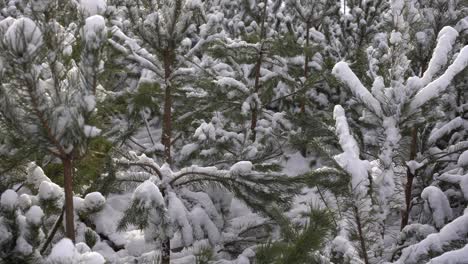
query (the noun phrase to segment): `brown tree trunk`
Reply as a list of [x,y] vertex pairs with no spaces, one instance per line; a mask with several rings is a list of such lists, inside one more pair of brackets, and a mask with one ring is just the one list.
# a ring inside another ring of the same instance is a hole
[[[256,129],[258,118],[258,106],[256,101],[251,112],[251,126],[252,140],[255,141],[256,137]],[[255,70],[255,80],[254,89],[255,93],[258,93],[260,86],[259,84],[260,72],[262,61],[262,51],[260,51]]]
[[64,179],[65,201],[65,207],[66,237],[75,242],[74,214],[73,195],[73,174],[72,157],[66,157],[62,159],[64,174]]
[[[262,3],[264,4],[262,18],[260,33],[260,40],[261,44],[259,53],[255,68],[255,76],[254,91],[257,95],[259,99],[260,97],[258,93],[260,89],[260,74],[263,57],[263,50],[264,46],[263,44],[263,40],[265,33],[265,22],[267,6],[267,0]],[[256,101],[253,108],[251,111],[251,127],[250,127],[252,135],[251,134],[251,138],[254,142],[256,139],[256,129],[258,118],[259,107]]]
[[[413,172],[408,167],[407,169],[407,181],[405,187],[405,205],[406,207],[402,214],[401,221],[401,230],[408,224],[409,220],[409,215],[411,207],[412,193],[412,189],[413,181],[415,176]],[[411,138],[410,155],[409,160],[414,160],[416,156],[417,148],[417,128],[413,127],[411,131],[411,135],[412,139]]]
[[[161,141],[164,146],[164,157],[166,162],[172,167],[171,147],[172,141],[172,108],[173,104],[171,80],[170,80],[172,72],[175,58],[175,54],[173,49],[168,49],[163,52],[163,59],[165,74],[165,89],[164,104],[163,121],[163,125]],[[162,242],[161,255],[161,264],[170,264],[170,257],[171,253],[170,238],[166,237]],[[163,191],[163,196],[165,196],[165,192]]]
[[363,230],[362,221],[360,217],[358,208],[354,205],[353,208],[354,211],[357,228],[361,250],[362,252],[362,256],[365,264],[369,264],[369,261],[367,252],[367,248]]
[[164,51],[163,58],[165,73],[165,92],[164,101],[163,124],[161,142],[164,146],[164,157],[166,162],[170,165],[172,165],[171,149],[172,127],[172,109],[173,103],[171,82],[170,79],[172,72],[172,67],[175,57],[173,50],[168,50]]

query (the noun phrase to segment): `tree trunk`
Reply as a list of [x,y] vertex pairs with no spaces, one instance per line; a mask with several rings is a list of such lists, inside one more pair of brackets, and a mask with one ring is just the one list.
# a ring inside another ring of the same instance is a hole
[[[164,157],[166,162],[172,167],[171,147],[172,141],[172,108],[173,104],[172,91],[172,87],[170,78],[172,73],[172,68],[174,64],[175,54],[173,49],[168,49],[163,52],[163,59],[165,74],[165,93],[164,102],[163,125],[162,136],[161,140],[164,147]],[[171,253],[170,238],[168,237],[162,241],[161,256],[161,264],[170,264],[170,257]],[[163,196],[165,196],[165,192],[163,191]]]
[[[252,135],[251,137],[254,142],[256,138],[256,129],[258,118],[258,105],[256,101],[251,112],[251,131]],[[262,61],[262,51],[260,51],[255,70],[255,77],[254,92],[258,94],[257,95],[258,97],[259,85],[260,72]]]
[[[260,74],[263,57],[263,51],[264,45],[263,41],[265,33],[265,22],[267,6],[267,0],[262,3],[264,4],[261,24],[260,35],[260,40],[261,44],[259,53],[255,68],[255,74],[254,93],[256,93],[258,97],[259,98],[260,98],[258,94],[258,93],[260,89]],[[251,138],[253,142],[254,141],[256,140],[256,126],[257,126],[259,106],[258,105],[256,101],[253,108],[251,111],[251,127],[250,127],[252,134]]]
[[353,209],[354,211],[357,228],[359,238],[360,248],[361,246],[362,256],[365,264],[369,264],[369,260],[367,250],[366,241],[364,235],[361,217],[360,218],[359,211],[356,205],[353,205]]
[[73,195],[73,174],[72,157],[66,157],[62,159],[64,174],[64,179],[65,201],[65,209],[66,231],[66,237],[70,239],[75,242],[74,214]]
[[309,78],[309,69],[308,65],[309,61],[309,47],[310,29],[310,25],[307,21],[306,26],[306,39],[305,50],[304,69],[304,75],[305,81],[303,89],[303,92],[300,93],[300,111],[301,113],[305,113],[306,98],[305,99],[306,93],[306,91],[305,86],[307,82],[308,76]]
[[164,157],[166,162],[170,165],[172,165],[171,149],[172,127],[172,107],[173,103],[171,82],[170,77],[172,73],[172,66],[175,58],[173,50],[166,50],[163,54],[164,65],[165,73],[165,92],[164,101],[163,124],[161,142],[164,146]]
[[[405,186],[405,205],[406,207],[402,214],[401,223],[401,230],[408,224],[409,220],[409,215],[411,207],[412,193],[412,189],[413,181],[415,176],[413,172],[408,167],[407,169],[407,182]],[[413,127],[411,131],[411,137],[412,135],[410,150],[410,155],[409,160],[414,160],[416,156],[417,148],[417,128]]]
[[168,238],[162,242],[162,248],[161,253],[162,251],[161,258],[161,264],[170,264],[170,254],[171,250],[170,243],[170,239]]

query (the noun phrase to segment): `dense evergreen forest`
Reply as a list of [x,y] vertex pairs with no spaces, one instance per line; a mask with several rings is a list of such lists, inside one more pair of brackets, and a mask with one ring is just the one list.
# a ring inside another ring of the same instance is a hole
[[147,264],[385,264],[468,264],[468,0],[0,0],[0,264]]

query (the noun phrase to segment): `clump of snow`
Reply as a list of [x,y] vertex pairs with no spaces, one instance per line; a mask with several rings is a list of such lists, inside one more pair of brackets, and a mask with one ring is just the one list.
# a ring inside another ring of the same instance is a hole
[[190,213],[190,217],[192,221],[193,230],[194,234],[197,239],[203,239],[205,234],[207,235],[209,240],[212,245],[216,245],[220,242],[221,236],[218,229],[203,209],[199,207],[195,207]]
[[86,19],[85,24],[83,28],[84,39],[87,47],[92,50],[97,49],[102,45],[106,38],[107,30],[104,18],[99,15],[94,15]]
[[85,125],[83,128],[85,136],[88,138],[93,138],[99,136],[101,133],[101,129],[98,128],[94,126]]
[[458,166],[463,167],[467,167],[468,165],[468,150],[464,151],[459,157],[457,163]]
[[252,172],[253,166],[253,164],[249,161],[242,161],[235,163],[230,169],[231,176],[232,175],[244,175]]
[[465,211],[465,214],[457,218],[442,228],[439,233],[430,234],[423,240],[418,243],[403,249],[402,254],[399,260],[394,263],[401,264],[416,264],[421,263],[421,259],[425,258],[431,254],[434,255],[443,252],[443,248],[450,245],[454,241],[459,241],[465,239],[468,231],[468,215]]
[[334,67],[332,71],[333,75],[338,79],[347,85],[355,97],[359,99],[363,104],[367,106],[368,109],[372,111],[378,116],[382,116],[382,110],[379,102],[369,91],[361,82],[354,73],[349,67],[349,65],[345,62],[338,62]]
[[460,117],[457,117],[453,119],[449,121],[449,122],[438,128],[434,128],[431,132],[428,141],[429,144],[434,144],[437,140],[451,132],[456,129],[465,128],[463,129],[468,129],[468,121]]
[[31,197],[30,196],[26,194],[23,194],[19,196],[18,200],[18,204],[20,208],[24,211],[31,207],[32,203]]
[[430,61],[427,69],[421,79],[422,85],[426,85],[432,80],[434,75],[439,72],[442,67],[447,63],[449,53],[453,48],[453,46],[458,36],[458,32],[452,27],[446,26],[439,32],[438,37],[438,42],[436,47],[434,50],[433,55]]
[[107,8],[107,1],[105,0],[80,0],[80,8],[84,15],[87,17],[95,15],[103,15],[105,12]]
[[80,256],[80,259],[78,263],[89,264],[102,264],[106,263],[106,261],[102,255],[96,252],[86,252]]
[[0,204],[1,206],[10,210],[14,209],[17,203],[18,197],[17,193],[13,190],[9,189],[2,193],[0,200]]
[[465,245],[463,248],[455,250],[449,251],[429,261],[428,264],[460,264],[465,263],[468,259],[468,245]]
[[55,262],[70,263],[74,263],[78,257],[78,253],[73,243],[70,239],[66,238],[61,239],[58,243],[54,245],[50,254],[48,257],[48,261],[52,263]]
[[421,168],[424,164],[418,162],[414,160],[413,160],[406,162],[406,164],[411,173],[414,174],[417,169]]
[[438,188],[434,186],[428,186],[422,191],[421,196],[428,204],[432,212],[433,217],[436,227],[440,228],[443,227],[446,222],[452,219],[452,210],[449,203],[448,199],[444,193]]
[[436,97],[446,89],[452,81],[455,76],[465,69],[468,65],[468,46],[465,46],[460,52],[455,60],[447,69],[444,74],[435,80],[431,82],[426,86],[419,91],[414,97],[410,104],[410,111],[415,111],[421,106],[430,100]]
[[158,187],[150,180],[146,180],[146,181],[139,185],[135,190],[133,194],[132,200],[134,201],[138,201],[140,207],[145,208],[151,209],[155,206],[162,207],[164,207],[164,198],[161,193]]
[[468,174],[466,175],[461,176],[461,179],[459,183],[465,199],[466,200],[468,201]]
[[27,59],[33,55],[42,44],[43,42],[42,34],[38,26],[30,19],[26,17],[23,17],[16,20],[8,29],[5,35],[3,40],[9,50],[17,56],[27,58]]
[[366,187],[364,187],[368,185],[368,172],[370,167],[370,163],[365,160],[360,160],[359,155],[360,151],[357,142],[351,134],[349,128],[344,111],[344,110],[340,105],[336,105],[334,109],[334,118],[336,122],[335,128],[343,153],[339,155],[335,156],[335,158],[340,165],[347,171],[349,172],[352,178],[352,189],[362,190],[358,193],[364,194],[366,191]]
[[85,252],[81,255],[71,240],[67,238],[61,240],[53,247],[51,252],[47,259],[47,263],[58,263],[81,264],[103,264],[107,262],[102,255],[96,252]]
[[390,42],[392,44],[397,44],[402,42],[402,34],[399,32],[393,31],[390,35],[389,43]]
[[42,222],[43,216],[44,218],[44,213],[42,209],[38,206],[35,205],[31,207],[26,214],[26,218],[27,222],[35,226],[39,226]]
[[193,230],[188,218],[188,213],[182,201],[178,198],[176,194],[172,192],[168,193],[168,207],[169,215],[174,224],[179,227],[182,237],[185,246],[190,246],[193,242]]
[[50,182],[50,180],[45,174],[41,167],[38,166],[34,163],[30,163],[27,168],[28,172],[27,179],[27,183],[32,185],[35,188],[39,188],[40,184],[44,181]]
[[98,211],[102,209],[106,201],[103,195],[99,192],[94,192],[87,194],[84,199],[83,207],[90,211],[94,211],[92,212]]
[[40,199],[47,200],[53,200],[61,198],[63,194],[63,191],[61,187],[54,183],[52,182],[44,181],[40,184],[39,189],[39,191],[38,195]]

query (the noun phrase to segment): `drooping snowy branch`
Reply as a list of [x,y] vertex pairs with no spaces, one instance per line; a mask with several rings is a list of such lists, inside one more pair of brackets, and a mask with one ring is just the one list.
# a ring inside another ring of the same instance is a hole
[[439,33],[438,38],[438,42],[436,47],[434,50],[433,55],[430,61],[427,69],[421,79],[421,86],[423,87],[432,81],[434,77],[447,63],[449,54],[452,50],[456,40],[458,36],[458,32],[452,27],[446,26]]
[[352,189],[359,189],[361,194],[365,195],[366,191],[366,187],[363,187],[368,185],[368,170],[370,166],[369,162],[365,160],[361,160],[359,157],[359,147],[356,141],[350,132],[348,124],[346,118],[344,110],[340,105],[336,105],[334,109],[334,118],[336,122],[335,128],[343,153],[340,154],[334,157],[340,165],[351,175],[352,179]]
[[439,233],[431,234],[426,238],[418,243],[410,246],[404,249],[400,258],[394,263],[401,264],[414,264],[421,263],[423,259],[435,254],[444,252],[444,247],[455,241],[465,239],[468,232],[468,214],[464,214],[443,227]]
[[468,65],[468,46],[465,46],[460,52],[455,60],[448,68],[443,75],[438,78],[430,83],[419,91],[414,97],[410,104],[409,108],[410,112],[416,112],[419,108],[430,100],[435,98],[445,91],[452,81],[455,76],[465,69]]
[[348,64],[345,62],[338,62],[334,67],[332,71],[333,75],[338,79],[347,85],[355,97],[359,99],[367,108],[378,116],[382,118],[383,113],[379,102],[369,91],[361,82],[351,69],[350,69]]

